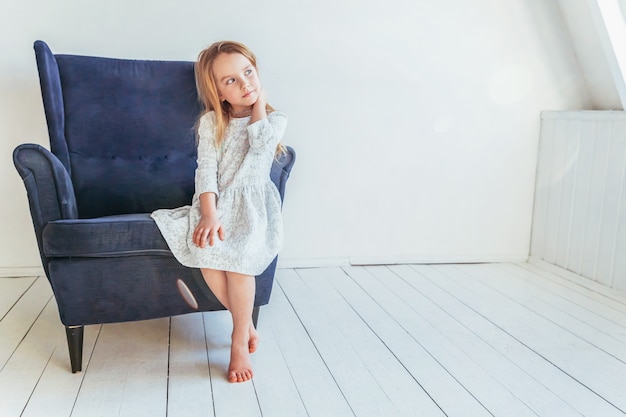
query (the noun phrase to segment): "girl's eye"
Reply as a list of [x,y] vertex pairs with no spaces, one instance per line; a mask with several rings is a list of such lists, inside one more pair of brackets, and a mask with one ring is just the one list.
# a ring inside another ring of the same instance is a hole
[[227,85],[231,84],[235,82],[235,79],[233,78],[231,78],[227,80],[226,83]]
[[251,74],[252,73],[252,69],[248,69],[245,71],[245,75],[247,76]]

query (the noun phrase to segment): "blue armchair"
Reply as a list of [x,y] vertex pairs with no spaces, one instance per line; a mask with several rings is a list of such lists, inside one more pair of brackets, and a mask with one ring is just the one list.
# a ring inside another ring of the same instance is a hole
[[[82,369],[83,330],[85,325],[150,319],[178,315],[197,311],[212,311],[224,309],[203,281],[200,271],[182,266],[173,256],[149,214],[157,208],[172,208],[189,204],[194,190],[194,175],[196,166],[195,123],[201,109],[197,101],[193,62],[129,60],[71,55],[54,55],[44,41],[37,41],[34,46],[49,134],[51,152],[37,144],[22,144],[16,148],[13,155],[15,165],[25,185],[42,264],[53,291],[67,336],[72,373]],[[255,324],[258,318],[259,307],[269,302],[277,259],[256,279]],[[295,157],[294,149],[288,148],[288,153],[273,164],[271,177],[282,197]],[[177,289],[176,279],[181,279],[196,296],[199,310],[194,310],[185,303]]]

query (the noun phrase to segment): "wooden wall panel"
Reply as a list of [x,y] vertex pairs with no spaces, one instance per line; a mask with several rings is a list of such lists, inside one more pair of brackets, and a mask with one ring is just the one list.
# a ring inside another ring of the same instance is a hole
[[614,288],[626,291],[626,113],[609,111],[581,111],[577,112],[543,112],[542,116],[531,248],[531,255]]

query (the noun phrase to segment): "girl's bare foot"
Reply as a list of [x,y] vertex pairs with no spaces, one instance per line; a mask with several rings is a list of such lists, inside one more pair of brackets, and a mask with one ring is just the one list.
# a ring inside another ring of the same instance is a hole
[[233,334],[231,349],[230,363],[228,373],[228,381],[232,383],[239,382],[244,382],[252,379],[253,375],[252,367],[250,359],[250,346],[251,338],[242,338],[238,337]]
[[249,353],[254,353],[256,350],[258,345],[259,337],[258,333],[255,328],[253,324],[251,322],[249,332],[249,339],[248,343]]

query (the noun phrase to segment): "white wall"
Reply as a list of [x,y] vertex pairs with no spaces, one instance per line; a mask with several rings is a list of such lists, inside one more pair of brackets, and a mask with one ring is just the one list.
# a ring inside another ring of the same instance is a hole
[[24,189],[11,161],[12,148],[25,141],[48,144],[32,48],[34,39],[47,40],[54,52],[152,59],[195,59],[197,52],[212,41],[231,38],[249,44],[259,57],[261,75],[269,91],[271,102],[291,116],[286,141],[298,150],[298,160],[289,183],[285,206],[286,246],[281,256],[283,266],[357,262],[521,260],[528,256],[540,110],[549,109],[581,109],[590,103],[556,0],[449,0],[445,2],[405,0],[226,1],[156,1],[122,0],[95,1],[3,0],[0,4],[0,192],[5,201],[1,208],[0,265],[6,272],[39,265]]

